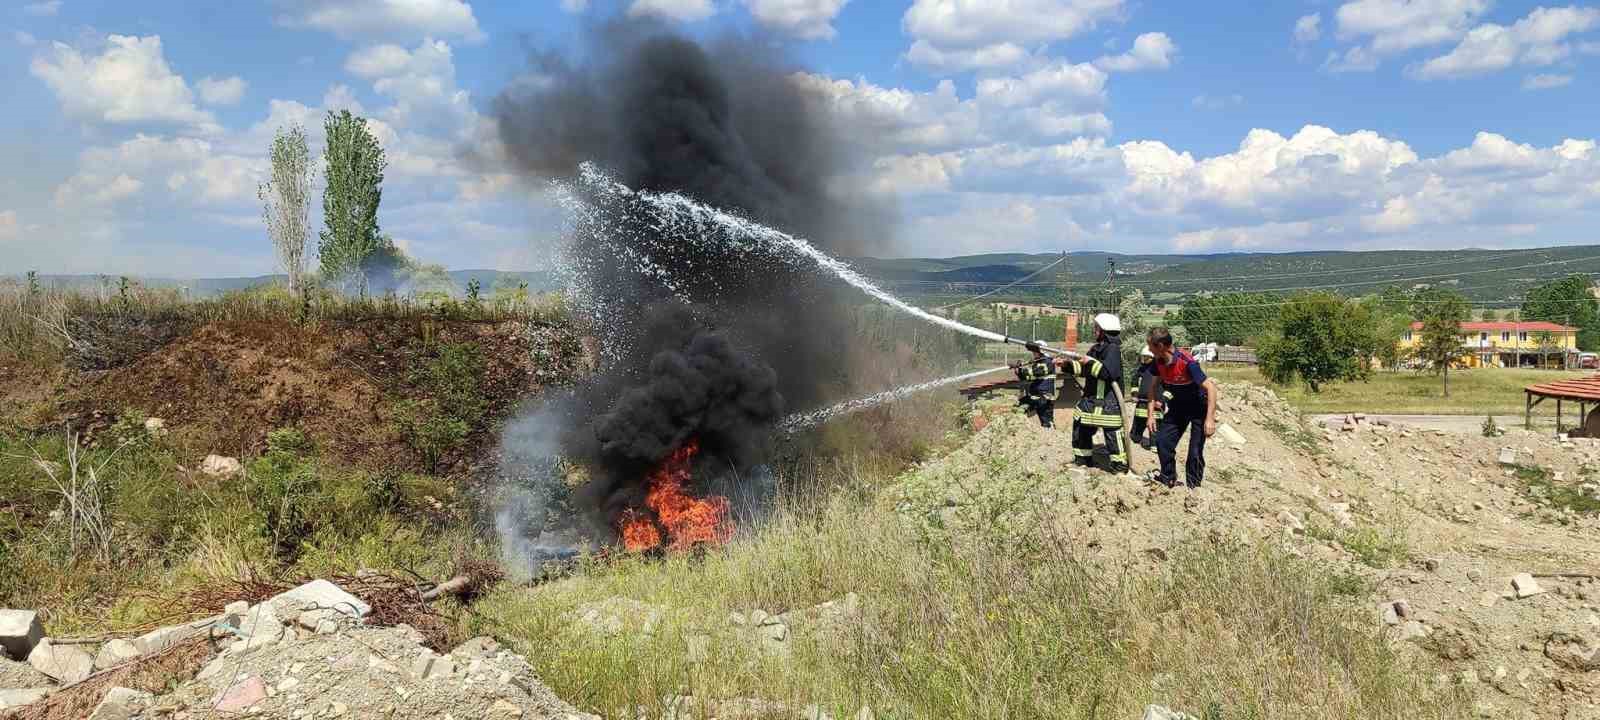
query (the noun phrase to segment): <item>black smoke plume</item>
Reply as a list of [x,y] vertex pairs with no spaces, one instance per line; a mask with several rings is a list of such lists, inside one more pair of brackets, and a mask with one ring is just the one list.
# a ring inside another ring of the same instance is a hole
[[[647,472],[690,437],[701,444],[696,481],[726,489],[730,479],[763,477],[774,425],[789,411],[807,409],[832,399],[847,371],[839,345],[849,339],[849,326],[835,287],[809,268],[756,259],[702,238],[675,237],[634,200],[611,198],[600,227],[583,225],[566,240],[566,262],[595,317],[605,363],[567,406],[561,452],[591,469],[591,482],[578,496],[601,528],[613,528],[621,510],[639,505]],[[670,191],[803,237],[833,254],[861,254],[882,237],[886,211],[830,192],[830,185],[847,167],[846,147],[825,108],[790,79],[798,68],[767,42],[731,37],[703,45],[657,26],[618,22],[594,29],[579,61],[557,53],[534,52],[528,75],[497,97],[493,107],[503,145],[517,168],[531,179],[571,179],[584,161],[594,163],[634,190]],[[665,270],[675,289],[667,289],[660,274],[640,272],[640,257]]]

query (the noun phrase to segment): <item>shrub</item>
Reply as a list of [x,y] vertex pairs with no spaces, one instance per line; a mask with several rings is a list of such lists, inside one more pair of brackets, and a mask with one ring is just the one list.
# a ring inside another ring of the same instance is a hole
[[483,421],[488,405],[481,388],[486,370],[480,349],[469,343],[438,345],[435,356],[411,373],[409,381],[423,397],[399,401],[396,406],[396,422],[400,433],[432,471],[446,455],[458,448]]

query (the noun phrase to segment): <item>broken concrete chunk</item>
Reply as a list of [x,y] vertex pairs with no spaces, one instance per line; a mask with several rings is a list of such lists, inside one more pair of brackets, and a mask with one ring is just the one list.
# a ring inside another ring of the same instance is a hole
[[89,716],[89,720],[130,720],[140,714],[142,710],[154,700],[153,694],[122,687],[113,687],[107,693],[95,710]]
[[97,671],[116,666],[142,655],[137,646],[129,640],[121,639],[114,639],[102,645],[95,657],[94,666]]
[[152,631],[136,638],[132,642],[141,654],[149,654],[161,651],[197,635],[207,632],[204,628],[197,628],[190,625],[180,625],[161,628]]
[[295,601],[310,609],[332,609],[353,618],[363,618],[372,611],[369,605],[326,579],[317,579],[281,594],[273,599],[273,603],[281,599]]
[[1516,448],[1506,447],[1499,450],[1498,463],[1504,466],[1513,466],[1518,464],[1518,456]]
[[89,654],[73,646],[68,645],[60,646],[54,645],[48,638],[39,642],[28,656],[28,663],[36,670],[54,679],[63,685],[82,681],[94,672],[94,660]]
[[44,637],[42,626],[35,611],[7,609],[0,609],[0,651],[18,661],[25,661],[33,649]]
[[1245,437],[1230,425],[1226,423],[1221,423],[1217,429],[1217,434],[1225,441],[1233,445],[1243,445],[1247,442]]
[[236,458],[217,455],[212,454],[206,457],[201,464],[200,469],[202,473],[214,477],[231,477],[243,471],[242,463]]
[[1537,582],[1531,574],[1525,573],[1514,576],[1511,582],[1516,597],[1520,599],[1544,593],[1545,591]]
[[16,708],[41,700],[49,694],[51,688],[27,688],[23,689],[8,689],[0,690],[0,710]]
[[260,677],[253,676],[234,683],[220,694],[212,706],[215,710],[228,713],[242,713],[252,706],[267,698],[267,689],[264,682]]
[[1192,716],[1185,713],[1173,710],[1164,706],[1152,704],[1146,707],[1142,720],[1198,720]]

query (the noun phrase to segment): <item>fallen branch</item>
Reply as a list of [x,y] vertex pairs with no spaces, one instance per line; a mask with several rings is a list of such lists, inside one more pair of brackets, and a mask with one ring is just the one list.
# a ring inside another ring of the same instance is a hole
[[470,589],[473,584],[473,578],[466,575],[459,575],[444,582],[421,594],[421,601],[432,601],[447,593],[459,595]]

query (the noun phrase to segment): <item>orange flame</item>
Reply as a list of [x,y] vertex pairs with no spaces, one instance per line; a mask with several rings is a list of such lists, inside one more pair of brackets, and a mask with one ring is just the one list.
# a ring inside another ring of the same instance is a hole
[[664,545],[671,550],[683,550],[700,543],[720,544],[730,537],[732,529],[728,519],[729,501],[720,495],[697,499],[687,492],[691,464],[699,449],[697,441],[690,440],[667,457],[647,478],[646,510],[628,510],[622,516],[620,527],[624,547],[631,552],[641,552]]

